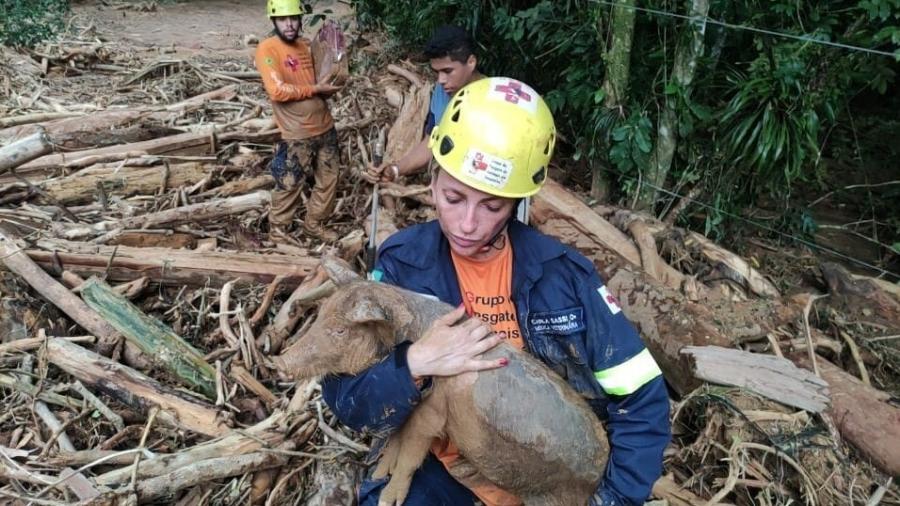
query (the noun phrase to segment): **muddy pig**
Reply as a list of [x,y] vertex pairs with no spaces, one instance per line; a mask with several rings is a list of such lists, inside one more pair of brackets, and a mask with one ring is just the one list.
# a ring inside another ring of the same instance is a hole
[[[609,451],[605,430],[585,401],[561,378],[529,354],[504,343],[483,354],[487,359],[508,358],[507,367],[449,377],[433,377],[433,390],[425,396],[401,428],[391,436],[381,454],[374,476],[378,478],[390,475],[390,482],[382,491],[380,504],[401,505],[406,497],[413,474],[426,457],[434,438],[447,436],[458,448],[470,468],[462,471],[487,480],[521,498],[526,505],[585,505],[597,487],[604,471]],[[454,309],[449,304],[386,284],[364,281],[351,272],[337,272],[325,266],[340,288],[321,305],[318,316],[305,335],[272,361],[281,372],[298,379],[328,374],[357,374],[386,356],[397,343],[418,340],[436,319]]]

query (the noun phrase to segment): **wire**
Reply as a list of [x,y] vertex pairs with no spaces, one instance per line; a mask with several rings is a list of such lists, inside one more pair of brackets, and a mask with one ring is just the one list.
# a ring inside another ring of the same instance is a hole
[[889,275],[900,279],[900,273],[893,272],[840,252],[836,250],[823,246],[794,235],[787,233],[764,224],[727,211],[685,195],[660,187],[654,184],[630,175],[619,172],[610,168],[601,169],[611,174],[638,182],[639,186],[643,185],[670,196],[686,200],[702,207],[707,208],[757,227],[796,241],[809,247],[823,251],[849,261],[876,271],[883,275]]
[[[707,16],[705,22],[711,24],[738,30],[742,30],[791,39],[828,46],[895,58],[900,58],[900,53],[896,53],[824,40],[800,35],[796,35],[743,25],[738,25],[716,20]],[[663,16],[692,21],[699,19],[698,17],[685,15],[659,10],[623,4],[618,2],[614,2],[603,0],[589,0],[595,3],[616,7],[621,7]]]

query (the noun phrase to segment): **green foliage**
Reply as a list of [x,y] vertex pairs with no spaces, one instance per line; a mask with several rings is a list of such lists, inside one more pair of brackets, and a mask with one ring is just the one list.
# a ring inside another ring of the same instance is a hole
[[64,28],[64,18],[69,8],[69,0],[0,0],[0,44],[18,46],[32,46],[52,36],[59,30]]

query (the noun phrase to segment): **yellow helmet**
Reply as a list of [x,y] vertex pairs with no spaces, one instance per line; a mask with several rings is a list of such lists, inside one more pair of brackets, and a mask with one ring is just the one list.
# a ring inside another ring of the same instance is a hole
[[293,16],[301,15],[303,12],[300,4],[300,0],[267,0],[267,13],[268,17]]
[[528,85],[511,78],[495,77],[480,79],[465,86],[453,96],[438,125],[431,133],[429,146],[436,162],[452,176],[468,186],[495,196],[511,198],[524,198],[537,193],[545,182],[556,139],[554,120],[544,100]]

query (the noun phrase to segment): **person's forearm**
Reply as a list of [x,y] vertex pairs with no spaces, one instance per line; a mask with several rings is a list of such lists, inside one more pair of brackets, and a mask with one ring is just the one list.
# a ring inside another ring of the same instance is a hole
[[402,157],[394,162],[397,165],[399,176],[409,176],[424,171],[431,159],[432,155],[428,147],[428,137],[425,137],[408,152]]

